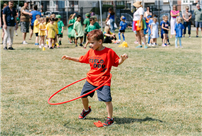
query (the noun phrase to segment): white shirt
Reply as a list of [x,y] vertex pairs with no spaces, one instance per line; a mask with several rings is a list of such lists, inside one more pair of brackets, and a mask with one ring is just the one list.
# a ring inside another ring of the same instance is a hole
[[138,8],[137,10],[133,15],[133,21],[141,20],[140,19],[140,15],[144,15],[144,11],[142,7]]

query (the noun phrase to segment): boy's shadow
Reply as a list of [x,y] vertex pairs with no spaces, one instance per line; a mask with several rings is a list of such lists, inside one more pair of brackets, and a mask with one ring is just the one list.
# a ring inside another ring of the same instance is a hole
[[[149,121],[153,121],[164,122],[162,120],[156,119],[150,117],[142,118],[144,119],[130,118],[126,118],[128,117],[124,118],[114,117],[115,123],[118,124],[127,124],[137,122],[141,123],[144,122]],[[97,121],[101,119],[97,118],[86,118],[86,120],[96,120]]]

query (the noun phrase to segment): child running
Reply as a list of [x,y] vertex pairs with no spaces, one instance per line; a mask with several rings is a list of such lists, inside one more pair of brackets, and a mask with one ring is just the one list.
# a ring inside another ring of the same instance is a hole
[[163,42],[162,46],[167,46],[168,39],[169,25],[168,20],[168,16],[164,16],[164,18],[163,22],[161,26],[163,30],[162,33],[163,31]]
[[75,23],[73,28],[75,31],[75,39],[76,37],[75,42],[76,45],[74,46],[77,47],[77,40],[80,39],[80,46],[83,47],[82,43],[83,41],[83,35],[84,35],[82,26],[81,21],[81,15],[78,15],[77,17],[77,21]]
[[50,18],[50,23],[48,23],[46,28],[47,32],[46,30],[46,36],[48,37],[49,41],[49,49],[53,49],[54,47],[54,42],[56,34],[56,30],[57,30],[56,26],[54,24],[54,20],[55,22],[54,18]]
[[58,18],[58,35],[57,33],[59,41],[59,45],[62,45],[61,40],[63,37],[64,24],[63,23],[60,19],[61,19],[61,15],[57,15],[56,18]]
[[157,18],[155,18],[157,17],[153,18],[153,23],[151,25],[151,36],[153,44],[151,45],[153,46],[157,45],[157,39],[159,34],[159,30],[158,27],[159,23],[157,22]]
[[39,21],[40,21],[39,28],[39,34],[40,40],[39,45],[40,43],[39,48],[40,48],[44,46],[44,44],[46,32],[45,18],[40,18]]
[[184,25],[182,23],[182,17],[178,17],[177,19],[177,23],[175,25],[175,29],[174,27],[175,33],[175,38],[176,36],[175,41],[175,48],[178,48],[178,43],[177,45],[179,39],[179,42],[180,48],[183,48],[181,42],[181,40],[183,33],[182,29],[183,30],[184,29]]
[[39,40],[38,36],[39,30],[39,26],[40,22],[39,21],[40,15],[36,15],[36,20],[34,22],[34,32],[36,36],[35,43],[35,45],[39,45]]
[[[119,56],[111,49],[103,46],[103,35],[102,31],[98,30],[94,30],[89,33],[87,38],[89,39],[91,49],[83,56],[81,56],[78,58],[71,57],[63,55],[62,58],[64,60],[71,60],[77,62],[83,63],[90,64],[91,69],[90,70],[87,74],[86,81],[81,92],[81,95],[85,94],[90,91],[96,88],[107,81],[110,77],[110,73],[112,66],[118,67],[117,66],[122,64],[128,57],[128,55],[126,54],[121,55],[120,59]],[[107,109],[108,115],[107,119],[103,125],[104,126],[109,126],[113,124],[114,124],[113,113],[113,109],[111,93],[110,89],[111,81],[110,79],[104,86],[97,90],[97,94],[99,101],[101,101],[105,102]],[[93,97],[94,93],[94,92],[86,96],[81,98],[82,100],[83,106],[84,108],[78,118],[81,119],[85,119],[88,114],[92,111],[90,105],[89,107],[89,103],[88,96]]]
[[126,21],[125,23],[126,19],[123,15],[120,19],[121,21],[119,27],[119,31],[118,35],[119,37],[119,41],[121,41],[121,34],[122,32],[123,41],[125,41],[125,38],[124,33],[127,26],[127,25]]

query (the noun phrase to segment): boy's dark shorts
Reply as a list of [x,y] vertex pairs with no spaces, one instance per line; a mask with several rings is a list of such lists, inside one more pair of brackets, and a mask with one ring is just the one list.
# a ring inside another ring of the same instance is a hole
[[[97,90],[96,89],[98,98],[99,101],[110,102],[112,101],[111,93],[110,88],[110,86],[104,86],[102,87]],[[96,88],[98,87],[96,86],[91,85],[88,81],[86,81],[81,92],[81,96],[95,89]],[[94,96],[94,92],[92,93],[91,93],[86,96],[85,96],[81,98],[86,98],[88,96],[92,97]]]
[[31,30],[33,30],[34,26],[31,25]]
[[56,35],[60,38],[63,38],[63,34],[61,33],[62,34],[58,34]]
[[35,33],[36,37],[38,37],[38,33]]
[[125,30],[119,30],[119,32],[125,32]]
[[80,38],[80,39],[84,37],[82,36],[80,37],[77,37],[76,40],[78,40]]

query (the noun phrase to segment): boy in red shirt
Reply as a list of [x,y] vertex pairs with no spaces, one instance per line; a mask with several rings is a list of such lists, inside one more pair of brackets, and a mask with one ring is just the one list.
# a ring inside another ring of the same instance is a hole
[[[104,101],[106,104],[108,115],[107,119],[105,123],[102,124],[105,126],[109,126],[113,124],[114,123],[114,119],[112,118],[113,110],[112,100],[111,95],[110,88],[111,80],[110,80],[106,83],[105,83],[110,77],[111,66],[115,66],[116,67],[121,64],[128,58],[128,54],[123,54],[119,59],[119,57],[112,49],[105,47],[102,45],[104,37],[102,31],[98,30],[94,30],[88,33],[88,38],[90,45],[91,49],[83,56],[80,56],[80,58],[76,58],[63,55],[62,59],[65,60],[71,60],[77,62],[90,64],[91,69],[90,70],[87,74],[86,80],[87,80],[82,89],[81,94],[82,95],[96,88],[105,82],[104,86],[97,90],[97,93],[99,101]],[[87,106],[89,102],[87,96],[82,97],[82,101],[83,105],[84,108],[82,112],[79,116],[79,119],[85,119],[87,115],[91,112],[91,108]],[[88,96],[93,97],[94,93],[94,92],[88,95]]]

